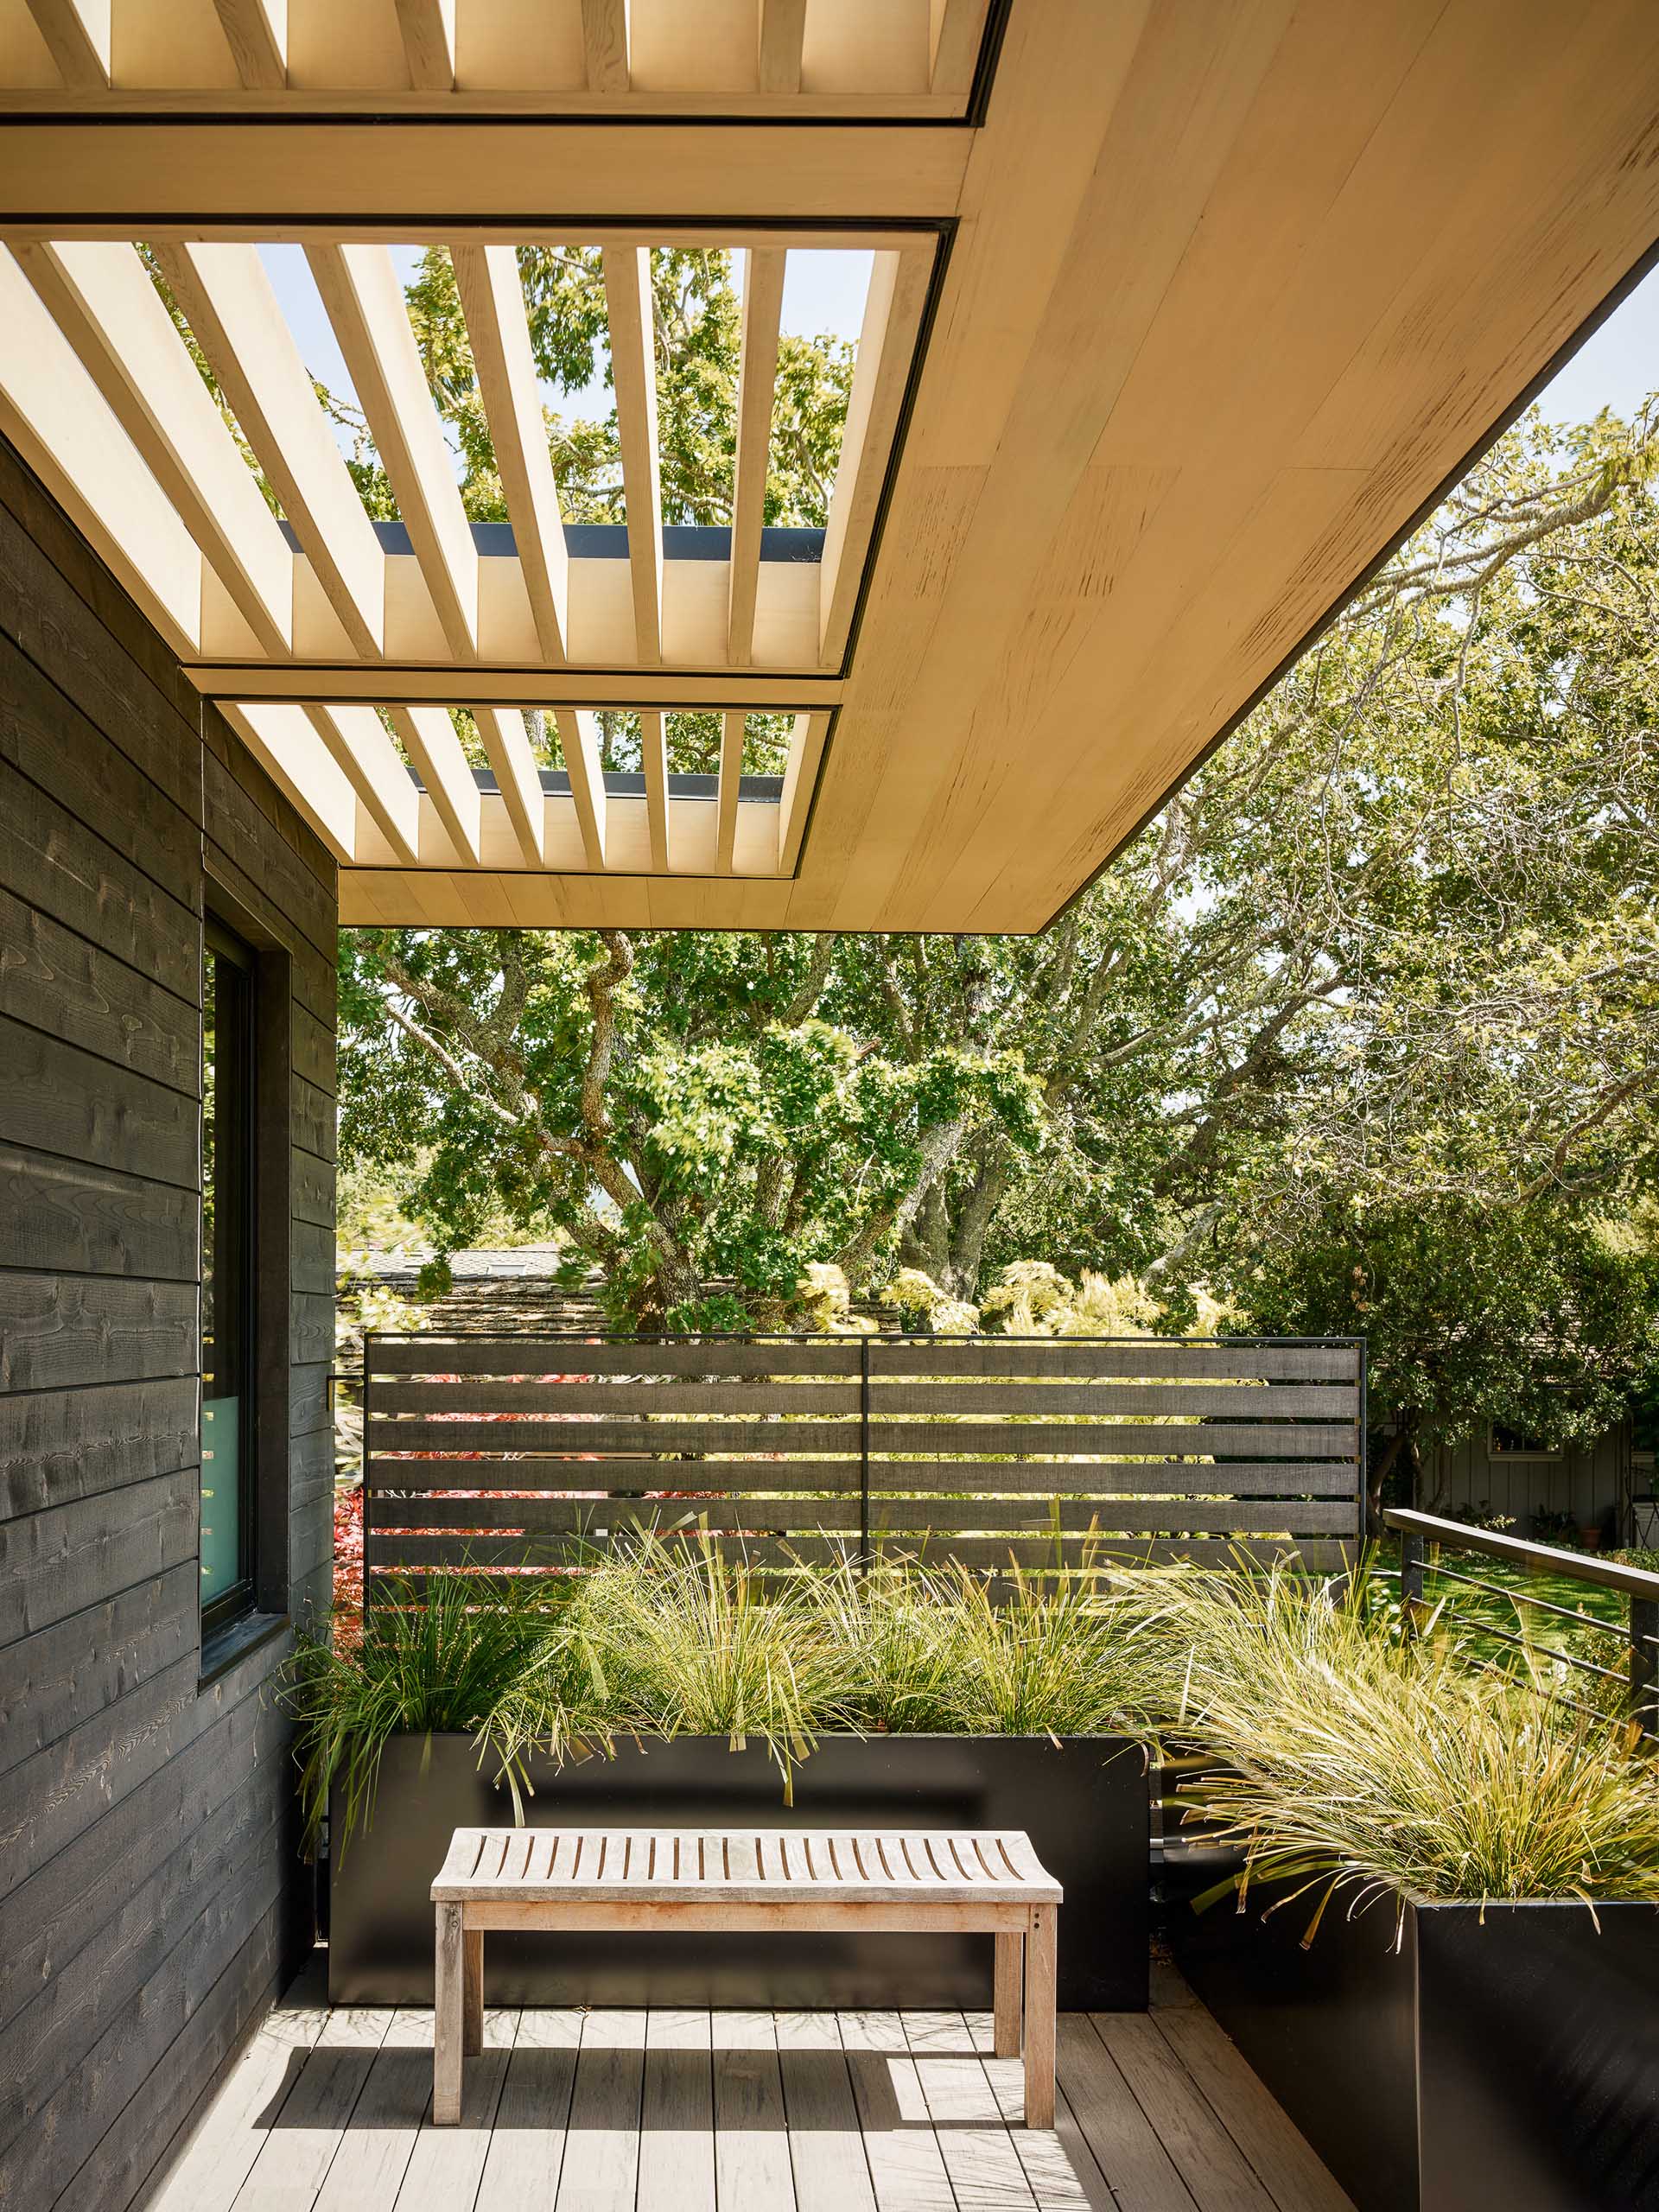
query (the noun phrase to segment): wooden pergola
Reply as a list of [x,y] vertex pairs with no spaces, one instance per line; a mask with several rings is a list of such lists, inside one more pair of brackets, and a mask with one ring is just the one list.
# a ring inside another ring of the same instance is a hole
[[[1659,230],[1659,12],[1644,1],[1446,0],[0,0],[0,430],[18,447],[340,863],[343,922],[1034,931],[1052,918],[1229,728],[1640,266]],[[744,317],[730,530],[665,528],[659,486],[649,254],[692,242],[741,256]],[[784,283],[791,253],[849,245],[873,256],[846,434],[823,531],[762,531]],[[628,526],[572,528],[549,453],[514,248],[541,241],[601,248]],[[421,362],[391,247],[448,248],[511,526],[469,524]],[[302,245],[402,518],[372,521],[348,473],[258,249]],[[671,773],[672,715],[723,716],[719,776]],[[165,280],[282,509],[273,513],[153,281],[140,245]],[[601,709],[639,715],[643,777],[606,776],[593,723]],[[785,772],[743,776],[747,717],[790,716]],[[559,769],[533,750],[524,709],[559,735]],[[464,751],[451,709],[470,709],[488,770]]]

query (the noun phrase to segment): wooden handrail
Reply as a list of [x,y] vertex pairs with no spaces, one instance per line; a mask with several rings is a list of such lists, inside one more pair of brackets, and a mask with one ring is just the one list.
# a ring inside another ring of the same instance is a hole
[[1521,1565],[1547,1567],[1552,1573],[1620,1592],[1634,1599],[1659,1603],[1659,1573],[1486,1529],[1409,1509],[1386,1509],[1382,1517],[1386,1526],[1430,1541],[1451,1545]]

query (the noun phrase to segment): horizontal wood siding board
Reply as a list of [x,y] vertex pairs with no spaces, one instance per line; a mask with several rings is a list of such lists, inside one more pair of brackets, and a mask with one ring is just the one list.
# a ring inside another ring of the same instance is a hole
[[192,905],[191,887],[200,898],[200,826],[195,817],[111,745],[66,696],[7,640],[0,637],[0,758],[66,805],[103,841],[115,846],[158,885]]
[[15,1145],[195,1190],[197,1186],[200,1111],[197,1101],[138,1073],[109,1065],[75,1046],[0,1016],[0,1139]]
[[0,1645],[30,1634],[96,1603],[100,1596],[130,1587],[195,1556],[199,1473],[194,1464],[120,1493],[121,1511],[111,1515],[106,1497],[86,1498],[0,1524]]
[[29,1269],[128,1275],[195,1282],[199,1278],[198,1238],[199,1198],[194,1191],[0,1143],[0,1249],[10,1264]]
[[38,1389],[194,1373],[197,1362],[197,1290],[195,1285],[134,1281],[118,1278],[0,1271],[0,1391]]
[[[1096,1460],[1145,1455],[1329,1458],[1357,1453],[1357,1436],[1353,1428],[1316,1423],[1109,1425],[1090,1421],[1066,1425],[1034,1420],[1028,1424],[870,1421],[870,1451],[905,1455],[937,1452],[941,1460],[971,1465],[988,1455],[1077,1457]],[[626,1454],[732,1452],[822,1453],[858,1449],[860,1425],[802,1419],[739,1422],[728,1420],[586,1421],[391,1418],[372,1412],[367,1440],[372,1451],[477,1449]]]
[[8,1724],[0,1730],[0,1773],[39,1753],[136,1683],[143,1681],[195,1649],[199,1625],[199,1573],[194,1552],[178,1565],[0,1649],[0,1708]]
[[858,1414],[862,1399],[856,1381],[789,1382],[760,1378],[728,1382],[654,1380],[596,1382],[580,1378],[491,1382],[382,1381],[374,1384],[373,1402],[377,1414],[474,1414],[531,1411],[550,1417],[602,1414],[645,1416],[747,1414],[760,1419],[786,1414],[843,1416]]
[[[1039,1539],[965,1539],[950,1546],[948,1553],[907,1540],[887,1539],[877,1556],[955,1562],[992,1576],[1013,1567],[1077,1574],[1105,1573],[1128,1567],[1186,1562],[1217,1567],[1287,1560],[1317,1572],[1338,1572],[1352,1567],[1356,1546],[1331,1539],[1194,1537],[1187,1541],[1156,1539],[1095,1541],[1080,1538],[1064,1540],[1058,1562],[1053,1541]],[[785,1540],[713,1535],[705,1541],[721,1555],[785,1575],[791,1568],[837,1564],[856,1555],[856,1540],[810,1536]],[[391,1604],[404,1593],[417,1601],[426,1593],[435,1571],[429,1560],[420,1567],[374,1568],[371,1580],[380,1587],[373,1604]],[[524,1592],[526,1585],[544,1578],[563,1585],[575,1569],[540,1563],[522,1573],[477,1568],[480,1595]],[[688,1546],[705,1540],[685,1536]]]
[[[857,1381],[794,1382],[766,1377],[729,1382],[690,1382],[650,1378],[599,1382],[581,1375],[540,1380],[382,1380],[373,1395],[381,1414],[537,1412],[546,1415],[789,1414],[847,1415],[861,1411],[863,1393]],[[902,1383],[873,1381],[870,1396],[873,1420],[904,1415],[999,1417],[1038,1415],[1277,1418],[1358,1420],[1358,1392],[1352,1385],[1147,1385],[1113,1380],[1020,1385],[997,1378],[982,1382]]]
[[1146,1380],[1167,1378],[1354,1381],[1359,1374],[1359,1350],[1344,1344],[1241,1345],[1160,1338],[1105,1342],[1059,1338],[899,1339],[879,1336],[871,1339],[872,1376],[903,1375],[918,1378],[997,1376],[1041,1378],[1115,1376]]
[[1354,1517],[1350,1501],[1301,1498],[1116,1500],[1060,1498],[1013,1503],[1005,1501],[932,1500],[907,1504],[883,1498],[872,1503],[872,1531],[919,1533],[931,1529],[1037,1534],[1055,1522],[1068,1532],[1255,1531],[1351,1535]]
[[502,1377],[617,1375],[635,1377],[702,1376],[710,1378],[817,1376],[857,1379],[861,1370],[857,1338],[798,1339],[765,1345],[741,1339],[688,1341],[602,1341],[578,1337],[447,1339],[435,1334],[410,1338],[376,1338],[365,1349],[375,1376],[494,1376]]
[[258,890],[261,901],[280,923],[285,938],[297,927],[305,943],[326,963],[333,961],[336,911],[333,876],[320,877],[259,806],[242,779],[207,749],[203,755],[204,829],[211,844]]
[[365,1481],[371,1492],[447,1490],[528,1490],[574,1494],[587,1491],[623,1495],[650,1489],[699,1486],[719,1492],[743,1492],[754,1490],[830,1491],[858,1489],[861,1467],[855,1456],[842,1459],[678,1461],[640,1459],[589,1461],[570,1459],[527,1460],[443,1455],[404,1459],[370,1453],[365,1464]]
[[1139,1460],[1096,1462],[1040,1460],[972,1464],[874,1460],[870,1468],[873,1497],[899,1492],[947,1495],[969,1490],[976,1495],[1039,1492],[1077,1497],[1162,1494],[1194,1496],[1314,1495],[1353,1498],[1359,1484],[1357,1460],[1160,1460],[1150,1455]]
[[118,846],[99,836],[52,795],[0,760],[0,880],[35,907],[182,1000],[194,1002],[199,989],[196,917],[189,906],[138,868]]
[[130,1068],[195,1099],[200,1094],[199,1009],[194,998],[175,995],[0,887],[0,1012],[121,1066]]
[[100,1496],[195,1464],[199,1445],[196,1377],[191,1376],[59,1392],[0,1394],[0,1520],[30,1514],[81,1497]]
[[372,1510],[371,1542],[403,1543],[402,1531],[418,1532],[410,1539],[458,1529],[522,1529],[532,1534],[583,1535],[600,1524],[683,1526],[702,1523],[716,1529],[779,1528],[858,1529],[861,1509],[857,1497],[737,1499],[688,1496],[624,1498],[482,1497],[472,1499],[423,1497],[409,1502],[377,1497]]

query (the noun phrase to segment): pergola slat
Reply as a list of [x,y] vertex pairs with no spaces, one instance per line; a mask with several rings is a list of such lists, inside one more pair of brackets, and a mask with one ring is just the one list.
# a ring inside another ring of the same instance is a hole
[[418,794],[395,747],[372,708],[349,705],[310,707],[303,710],[370,816],[400,859],[410,865],[419,864]]
[[475,658],[478,641],[478,558],[390,251],[381,245],[341,244],[311,246],[308,261],[449,646],[457,659]]
[[931,273],[931,252],[922,247],[875,252],[857,352],[856,363],[823,548],[820,588],[822,662],[836,666],[845,649],[891,451]]
[[806,0],[759,0],[758,75],[760,90],[764,93],[797,94],[800,92],[802,53],[806,13]]
[[121,243],[85,241],[20,245],[16,258],[264,651],[282,657],[290,649],[294,587],[293,555],[135,249]]
[[514,248],[463,243],[453,245],[451,255],[491,438],[540,645],[550,664],[564,661],[568,628],[568,556]]
[[474,717],[525,864],[537,869],[543,866],[545,846],[544,798],[537,766],[520,712],[511,709],[478,708]]
[[798,715],[791,731],[779,811],[779,874],[791,874],[798,860],[829,726],[827,714]]
[[0,431],[18,450],[175,648],[188,653],[200,645],[203,567],[200,550],[11,254],[0,247],[0,326],[8,341],[0,349]]
[[603,260],[612,365],[621,454],[638,660],[644,665],[658,665],[662,658],[661,622],[663,554],[650,248],[605,248]]
[[249,90],[281,91],[287,84],[287,0],[213,0],[217,14],[242,85]]
[[759,566],[779,343],[779,329],[787,254],[784,249],[751,249],[746,256],[735,443],[728,611],[728,660],[735,666],[752,662]]
[[396,0],[398,23],[412,86],[416,90],[451,92],[455,84],[456,0]]
[[383,650],[385,614],[385,556],[329,429],[256,247],[238,243],[182,243],[156,249],[163,274],[321,583],[351,644],[359,653],[378,658]]
[[476,864],[480,857],[480,801],[479,791],[448,711],[442,708],[397,706],[389,709],[391,719],[462,863]]
[[642,709],[639,713],[643,770],[645,778],[652,867],[654,873],[666,874],[670,868],[669,812],[667,790],[667,769],[664,715],[658,709]]
[[278,786],[340,862],[348,865],[356,858],[359,798],[356,789],[302,706],[266,702],[240,705],[226,702],[221,710]]
[[723,717],[718,788],[718,812],[715,865],[718,874],[731,874],[733,868],[747,717],[741,711],[727,713]]
[[954,100],[964,99],[971,86],[984,29],[988,0],[930,0],[930,89],[936,97],[945,96]]
[[606,868],[607,802],[597,728],[592,713],[562,708],[556,714],[565,766],[578,818],[588,868],[595,873]]
[[591,92],[626,92],[631,81],[629,40],[629,0],[581,0],[583,49],[588,87]]
[[111,83],[111,0],[28,0],[29,10],[67,86],[75,89],[107,90]]

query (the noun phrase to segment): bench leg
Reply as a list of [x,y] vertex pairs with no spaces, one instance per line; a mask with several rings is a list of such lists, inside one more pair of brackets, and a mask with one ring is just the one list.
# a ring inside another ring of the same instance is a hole
[[480,2056],[483,2047],[483,1961],[484,1931],[480,1929],[465,1929],[463,1937],[463,2054],[467,2056]]
[[1057,1910],[1052,1904],[1033,1907],[1026,1947],[1024,2070],[1024,2118],[1027,2127],[1050,2128],[1054,2120],[1057,1979]]
[[994,2054],[1000,2058],[1017,2057],[1020,2053],[1025,1938],[1020,1932],[996,1933],[994,1993]]
[[463,2021],[464,1938],[461,1906],[458,1904],[439,1904],[436,1907],[433,2118],[435,2126],[458,2125],[461,2116],[464,2032]]

